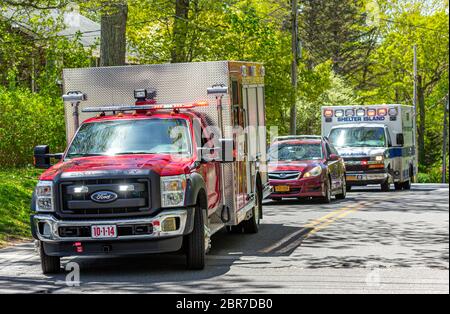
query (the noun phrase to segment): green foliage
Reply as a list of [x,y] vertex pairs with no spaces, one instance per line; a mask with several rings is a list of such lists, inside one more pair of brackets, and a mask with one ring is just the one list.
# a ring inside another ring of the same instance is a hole
[[31,196],[39,175],[40,171],[28,168],[20,169],[7,168],[9,169],[0,169],[0,177],[2,178],[0,182],[0,247],[8,242],[12,240],[18,240],[31,237],[29,224]]
[[18,88],[9,91],[0,86],[0,167],[21,166],[32,163],[33,147],[40,144],[49,144],[54,151],[63,151],[65,143],[65,129],[63,104],[61,99],[54,99],[46,95],[34,94],[24,88]]

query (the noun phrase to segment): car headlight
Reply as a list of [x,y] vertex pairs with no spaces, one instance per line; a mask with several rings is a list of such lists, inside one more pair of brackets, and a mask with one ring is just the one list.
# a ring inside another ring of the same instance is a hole
[[54,203],[53,186],[53,182],[49,181],[39,181],[37,185],[35,190],[36,202],[36,211],[39,212],[54,212]]
[[322,168],[321,166],[317,166],[312,169],[304,174],[304,178],[316,177],[321,175],[322,173]]
[[186,185],[186,178],[185,174],[180,176],[161,177],[161,193],[162,207],[175,207],[184,206]]
[[375,159],[375,161],[379,162],[383,162],[384,160],[384,156],[380,155],[381,156],[376,156]]

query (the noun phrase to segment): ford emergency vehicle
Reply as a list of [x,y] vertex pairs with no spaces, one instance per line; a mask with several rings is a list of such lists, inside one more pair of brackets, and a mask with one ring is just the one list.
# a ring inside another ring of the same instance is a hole
[[380,184],[382,191],[389,191],[392,182],[397,190],[405,189],[409,190],[417,172],[417,161],[415,141],[415,115],[413,106],[395,105],[352,106],[328,107],[322,108],[322,134],[327,137],[336,148],[345,161],[347,178],[347,187],[375,184]]
[[[65,109],[68,149],[62,154],[49,154],[49,147],[44,145],[34,148],[35,166],[47,169],[41,176],[33,195],[31,224],[34,238],[38,241],[43,273],[54,273],[60,271],[60,258],[66,256],[85,256],[160,253],[182,251],[186,254],[188,269],[204,269],[205,256],[211,245],[211,235],[226,227],[241,233],[257,233],[260,220],[263,216],[261,202],[270,192],[265,159],[266,151],[264,89],[264,67],[260,63],[220,62],[72,69],[64,70]],[[259,130],[250,135],[246,132],[235,132],[247,128]],[[51,165],[51,159],[61,159],[57,164]]]

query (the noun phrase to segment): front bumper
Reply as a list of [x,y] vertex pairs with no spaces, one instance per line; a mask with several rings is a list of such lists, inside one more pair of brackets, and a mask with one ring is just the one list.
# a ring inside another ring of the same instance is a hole
[[347,185],[352,186],[363,185],[376,184],[380,184],[386,182],[390,177],[388,173],[386,172],[371,173],[363,172],[347,172],[346,177]]
[[[270,180],[270,184],[273,189],[273,191],[269,198],[290,198],[313,197],[323,197],[325,194],[325,186],[324,181],[322,177],[316,177],[318,178],[313,178],[294,180]],[[289,191],[283,192],[277,192],[277,187],[281,187],[289,186]]]
[[[119,235],[113,239],[104,239],[109,242],[150,240],[154,240],[178,237],[191,233],[193,228],[194,214],[194,209],[181,209],[164,211],[154,217],[149,217],[134,219],[89,220],[75,221],[60,220],[51,215],[45,214],[38,214],[31,217],[33,235],[36,239],[45,243],[78,242],[102,242],[102,240],[92,238],[89,233],[82,236],[64,236],[60,234],[61,228],[72,228],[76,230],[79,228],[83,228],[89,231],[92,226],[97,225],[115,225],[118,229],[123,228],[134,228],[138,226],[152,226],[151,233],[138,235],[137,234]],[[166,218],[174,218],[179,222],[175,231],[162,231],[161,226]]]

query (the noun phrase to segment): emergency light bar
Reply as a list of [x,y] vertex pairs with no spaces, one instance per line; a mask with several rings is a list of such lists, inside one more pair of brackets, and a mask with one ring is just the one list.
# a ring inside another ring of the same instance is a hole
[[82,109],[82,112],[88,113],[92,113],[103,112],[103,113],[110,112],[124,112],[129,111],[162,110],[190,109],[197,107],[201,107],[208,106],[208,102],[196,102],[198,103],[176,104],[165,104],[147,105],[129,106],[125,105],[117,106],[97,107],[93,107],[87,108]]

